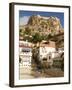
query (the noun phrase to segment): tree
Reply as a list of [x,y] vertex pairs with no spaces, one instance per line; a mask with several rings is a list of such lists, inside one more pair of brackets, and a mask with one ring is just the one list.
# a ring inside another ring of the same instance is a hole
[[43,41],[42,40],[42,38],[39,33],[35,33],[32,37],[32,41],[35,43]]
[[64,53],[61,54],[62,61],[61,66],[61,70],[64,71]]
[[19,31],[19,35],[22,36],[23,36],[24,32],[23,29],[20,29]]
[[63,72],[64,70],[64,58],[62,58],[61,69]]
[[29,40],[27,41],[32,42],[32,37],[28,35],[26,37],[24,34],[23,39],[24,41]]
[[50,34],[46,36],[45,35],[45,40],[47,40],[47,41],[52,38],[52,35]]
[[32,34],[31,33],[31,29],[28,27],[26,27],[24,33],[28,35]]
[[41,37],[42,40],[45,40],[46,39],[46,35],[42,34]]
[[22,60],[19,56],[19,63],[23,62],[22,61]]

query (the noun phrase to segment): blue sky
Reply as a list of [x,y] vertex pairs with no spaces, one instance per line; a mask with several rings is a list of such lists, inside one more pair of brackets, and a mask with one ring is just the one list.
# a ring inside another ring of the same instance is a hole
[[35,15],[39,15],[49,17],[51,16],[58,17],[60,20],[62,27],[64,27],[64,13],[58,12],[46,12],[34,11],[26,11],[22,10],[22,12],[20,9],[19,13],[20,21],[20,25],[21,25],[25,24],[23,25],[27,24],[28,20],[29,20],[30,16]]

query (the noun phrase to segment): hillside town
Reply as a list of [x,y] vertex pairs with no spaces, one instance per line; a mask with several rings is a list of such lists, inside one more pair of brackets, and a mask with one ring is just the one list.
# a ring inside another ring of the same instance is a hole
[[45,17],[38,15],[36,16],[31,16],[27,24],[27,25],[20,26],[19,29],[20,27],[19,34],[19,61],[20,74],[19,72],[20,76],[20,79],[34,78],[49,77],[63,77],[64,75],[64,31],[61,25],[59,18],[55,17]]

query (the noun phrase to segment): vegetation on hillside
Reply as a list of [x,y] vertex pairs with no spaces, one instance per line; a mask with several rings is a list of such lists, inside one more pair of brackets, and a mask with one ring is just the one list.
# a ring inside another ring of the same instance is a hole
[[61,34],[62,38],[57,38],[58,36],[57,35],[61,35],[59,34],[64,33],[64,31],[60,22],[59,18],[55,17],[51,17],[53,16],[49,17],[35,16],[34,15],[30,17],[28,22],[27,25],[22,26],[24,27],[20,26],[20,31],[19,32],[20,38],[21,36],[24,41],[27,40],[30,42],[36,43],[39,42],[39,44],[42,40],[46,40],[47,41],[51,39],[52,41],[52,39],[57,43],[57,47],[63,47],[64,45],[64,36],[62,36]]

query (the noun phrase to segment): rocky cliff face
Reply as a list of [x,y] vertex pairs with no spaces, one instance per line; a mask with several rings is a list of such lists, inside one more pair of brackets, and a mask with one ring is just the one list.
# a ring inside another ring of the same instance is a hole
[[55,17],[50,16],[52,17],[45,17],[38,15],[36,16],[31,16],[29,19],[28,24],[23,27],[24,28],[20,27],[24,30],[25,30],[29,29],[31,32],[31,34],[37,32],[41,34],[46,34],[46,35],[50,34],[53,35],[58,34],[64,31],[63,30],[63,29],[61,24],[59,18]]
[[[58,47],[61,47],[59,46],[63,47],[64,43],[64,31],[61,24],[60,19],[56,17],[51,17],[53,16],[49,17],[45,17],[38,15],[36,16],[31,16],[29,19],[28,23],[26,25],[20,26],[20,30],[19,33],[20,35],[20,39],[27,40],[30,42],[37,43],[37,42],[41,42],[43,40],[47,40],[45,41],[52,40],[56,42]],[[63,38],[58,38],[61,37]]]
[[28,24],[28,25],[32,25],[31,26],[35,28],[33,29],[36,29],[41,32],[46,32],[55,34],[61,32],[62,32],[62,27],[60,21],[57,17],[44,17],[37,15],[39,16],[34,16],[30,17]]

